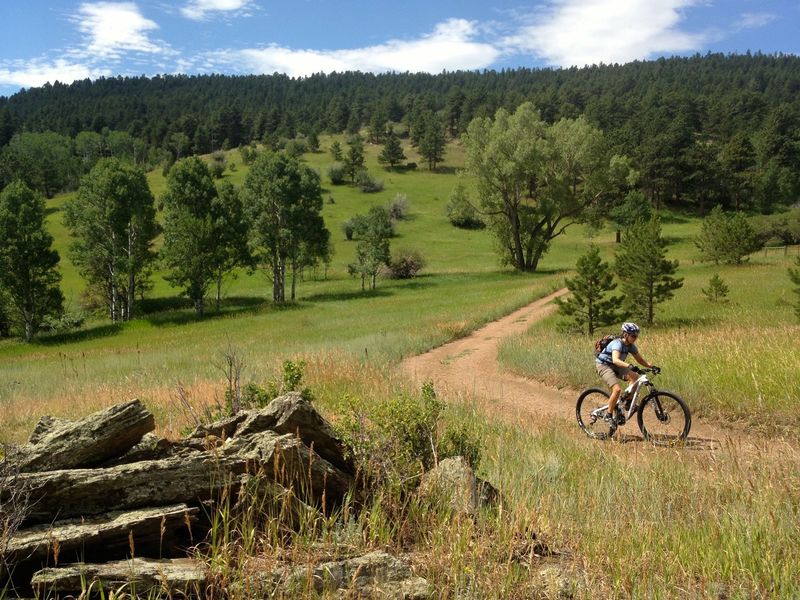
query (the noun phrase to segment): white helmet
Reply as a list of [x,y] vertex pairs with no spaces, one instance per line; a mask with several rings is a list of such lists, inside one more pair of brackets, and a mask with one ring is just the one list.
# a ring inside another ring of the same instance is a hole
[[639,336],[640,331],[640,327],[636,324],[632,322],[627,322],[622,325],[621,329],[623,334],[630,334]]

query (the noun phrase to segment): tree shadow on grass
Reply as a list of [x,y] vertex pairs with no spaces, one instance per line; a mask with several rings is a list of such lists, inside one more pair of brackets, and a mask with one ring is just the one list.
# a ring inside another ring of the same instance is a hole
[[123,328],[122,324],[118,323],[108,323],[108,324],[93,326],[78,330],[48,334],[43,335],[34,339],[32,343],[37,345],[46,346],[52,346],[75,343],[108,337],[118,334]]
[[261,312],[268,307],[275,309],[288,309],[293,304],[276,305],[262,297],[229,297],[222,300],[219,311],[217,311],[214,300],[206,303],[205,310],[203,317],[198,316],[191,302],[184,298],[170,298],[156,299],[145,308],[143,319],[156,327],[169,326],[175,326],[246,314],[255,314]]
[[313,302],[329,302],[346,301],[364,299],[368,299],[380,297],[389,297],[395,295],[395,292],[389,289],[381,288],[363,291],[359,290],[355,290],[351,292],[342,292],[320,293],[304,297],[302,301]]

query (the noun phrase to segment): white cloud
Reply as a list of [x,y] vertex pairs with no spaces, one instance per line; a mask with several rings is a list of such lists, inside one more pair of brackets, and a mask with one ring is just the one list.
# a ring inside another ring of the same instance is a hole
[[539,14],[533,17],[532,23],[504,41],[508,53],[530,52],[552,65],[565,67],[607,63],[623,63],[647,58],[656,53],[686,52],[700,49],[706,39],[704,35],[682,31],[680,25],[684,18],[681,11],[698,4],[700,0],[551,0],[549,5]]
[[40,60],[22,61],[15,61],[11,63],[0,64],[0,85],[31,88],[41,86],[48,82],[54,83],[56,81],[67,83],[88,78],[95,79],[101,76],[111,76],[111,71],[107,69],[95,69],[84,64],[74,63],[62,59],[58,59],[51,63]]
[[206,57],[216,66],[222,63],[231,68],[261,73],[282,72],[294,77],[324,72],[357,70],[367,72],[407,71],[436,73],[445,70],[468,70],[486,68],[498,58],[500,50],[490,44],[473,41],[479,32],[475,23],[461,19],[451,19],[437,25],[432,33],[413,40],[391,40],[378,45],[362,48],[335,50],[295,49],[272,45],[265,48],[211,53]]
[[738,30],[763,27],[776,20],[777,16],[770,13],[743,13],[737,25]]
[[185,6],[181,8],[181,13],[187,18],[198,21],[204,20],[214,13],[232,13],[238,16],[249,16],[248,10],[253,5],[251,0],[189,0]]
[[77,24],[79,30],[88,37],[85,48],[81,49],[78,54],[98,58],[119,58],[123,52],[135,52],[151,54],[168,54],[172,52],[168,45],[150,38],[147,32],[158,29],[158,25],[153,21],[144,17],[134,2],[87,2],[82,4],[73,19]]

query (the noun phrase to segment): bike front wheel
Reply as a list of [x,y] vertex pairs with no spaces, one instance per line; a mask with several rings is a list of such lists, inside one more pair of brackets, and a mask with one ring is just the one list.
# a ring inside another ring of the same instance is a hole
[[604,390],[597,388],[591,388],[582,392],[577,401],[576,406],[576,417],[579,425],[584,432],[590,437],[596,439],[606,439],[613,436],[617,426],[612,426],[603,420],[603,416],[607,409],[609,398],[609,394]]
[[691,416],[688,406],[679,396],[669,392],[658,391],[650,394],[643,401],[638,412],[637,418],[639,427],[645,439],[657,445],[674,445],[686,440],[691,426]]

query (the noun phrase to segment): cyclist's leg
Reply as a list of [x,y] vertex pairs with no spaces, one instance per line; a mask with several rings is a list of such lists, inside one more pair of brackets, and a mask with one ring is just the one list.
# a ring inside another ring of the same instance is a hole
[[608,386],[611,392],[608,407],[608,413],[613,416],[614,411],[621,392],[621,383],[616,371],[612,366],[598,363],[596,369],[599,375]]

